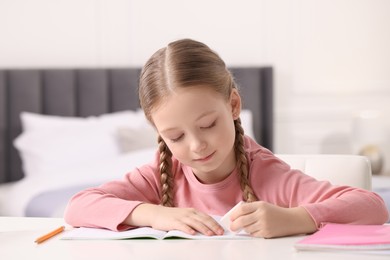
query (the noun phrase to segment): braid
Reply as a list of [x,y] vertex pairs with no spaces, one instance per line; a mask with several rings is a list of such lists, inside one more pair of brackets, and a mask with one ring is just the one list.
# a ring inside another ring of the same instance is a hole
[[158,140],[160,155],[160,172],[161,176],[160,178],[162,191],[161,204],[164,206],[172,207],[174,206],[173,201],[173,191],[172,168],[172,162],[171,158],[172,154],[171,152],[164,141],[160,136],[158,136]]
[[239,175],[241,188],[243,192],[244,201],[249,202],[257,201],[258,199],[250,186],[248,177],[249,175],[248,166],[248,162],[245,154],[244,147],[244,131],[241,125],[241,121],[240,118],[239,118],[234,121],[235,125],[236,132],[235,145],[236,156],[237,160]]

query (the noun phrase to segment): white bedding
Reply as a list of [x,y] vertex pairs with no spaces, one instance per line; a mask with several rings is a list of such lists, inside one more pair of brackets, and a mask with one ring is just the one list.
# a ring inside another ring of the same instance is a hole
[[[85,164],[75,168],[62,171],[61,169],[52,174],[42,174],[38,176],[27,176],[23,179],[14,183],[4,184],[0,184],[0,216],[24,216],[26,207],[32,197],[49,191],[66,188],[74,186],[79,187],[85,185],[97,185],[106,181],[121,178],[128,172],[139,166],[149,162],[155,157],[156,148],[146,148],[119,155],[116,157],[105,160],[100,160],[93,163]],[[63,204],[54,209],[51,216],[56,217],[61,217],[65,206]]]

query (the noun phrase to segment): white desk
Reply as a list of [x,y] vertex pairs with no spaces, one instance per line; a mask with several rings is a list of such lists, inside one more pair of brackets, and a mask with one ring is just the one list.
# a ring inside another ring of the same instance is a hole
[[81,259],[102,259],[106,260],[113,259],[132,259],[173,260],[178,259],[193,260],[219,260],[260,259],[264,260],[273,259],[305,259],[309,260],[333,259],[352,260],[389,259],[389,256],[348,253],[310,252],[296,252],[292,245],[302,236],[273,239],[237,240],[120,240],[111,241],[105,240],[60,240],[61,234],[54,237],[38,245],[33,241],[38,237],[64,224],[63,219],[53,218],[26,218],[0,217],[0,258],[5,260],[12,259],[70,259],[74,260]]

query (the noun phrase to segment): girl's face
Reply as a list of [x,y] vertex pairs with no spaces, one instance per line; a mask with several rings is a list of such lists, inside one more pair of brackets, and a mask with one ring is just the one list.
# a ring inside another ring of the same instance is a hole
[[213,183],[221,181],[229,175],[233,170],[236,164],[234,149],[235,133],[234,120],[239,117],[241,106],[241,101],[238,92],[234,89],[231,94],[230,98],[227,102],[222,95],[214,91],[210,88],[201,86],[199,87],[179,88],[163,101],[156,110],[152,112],[152,118],[157,130],[169,148],[173,155],[182,163],[191,167],[196,177],[203,183]]

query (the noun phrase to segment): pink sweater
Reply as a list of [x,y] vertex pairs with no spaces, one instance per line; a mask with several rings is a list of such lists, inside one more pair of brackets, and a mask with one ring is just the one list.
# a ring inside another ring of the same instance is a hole
[[[388,212],[382,199],[376,194],[366,190],[344,186],[333,186],[328,182],[318,181],[298,170],[292,169],[268,150],[262,147],[247,136],[245,142],[245,147],[250,166],[250,183],[257,197],[261,200],[283,207],[290,207],[303,206],[311,216],[319,228],[323,222],[366,224],[382,224],[388,220]],[[80,192],[73,197],[67,207],[65,214],[66,222],[74,226],[99,227],[114,230],[123,230],[131,227],[121,224],[137,205],[143,202],[159,204],[160,200],[160,180],[158,168],[158,152],[155,157],[152,163],[142,166],[125,175],[122,180],[112,181],[95,188],[90,188]],[[223,215],[238,202],[242,200],[242,193],[236,170],[222,181],[214,184],[202,184],[194,176],[191,169],[173,158],[174,174],[174,202],[177,207],[191,207],[212,215]]]

